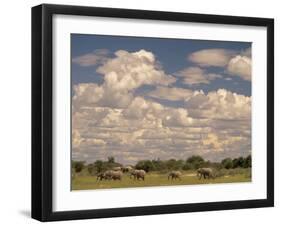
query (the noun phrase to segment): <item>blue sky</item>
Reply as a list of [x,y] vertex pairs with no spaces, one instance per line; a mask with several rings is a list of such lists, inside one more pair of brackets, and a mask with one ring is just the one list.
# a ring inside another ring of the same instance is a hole
[[[204,49],[217,49],[221,48],[235,51],[236,52],[241,52],[251,47],[251,43],[245,42],[216,41],[200,40],[176,39],[132,37],[116,36],[95,35],[73,34],[71,35],[72,58],[81,56],[99,49],[105,49],[109,50],[109,56],[113,57],[114,52],[121,49],[129,52],[133,52],[144,49],[153,53],[161,63],[165,72],[170,73],[174,73],[178,71],[191,66],[195,66],[194,63],[187,60],[187,56],[192,53]],[[184,88],[190,88],[195,90],[200,89],[207,92],[212,90],[216,90],[220,88],[225,88],[233,92],[250,96],[251,94],[251,82],[243,80],[239,77],[232,77],[232,81],[217,79],[208,84],[201,84],[191,87],[184,84],[179,79],[176,83],[176,86]],[[72,80],[73,84],[76,84],[84,82],[92,82],[102,84],[103,78],[96,72],[96,68],[100,65],[95,65],[87,67],[81,66],[78,64],[72,63]],[[228,77],[223,68],[217,67],[209,67],[207,71],[214,73],[218,73],[226,77]]]

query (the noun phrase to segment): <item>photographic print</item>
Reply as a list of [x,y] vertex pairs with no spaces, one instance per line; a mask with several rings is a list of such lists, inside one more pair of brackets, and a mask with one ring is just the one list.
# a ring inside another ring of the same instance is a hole
[[41,221],[49,221],[116,217],[267,207],[274,207],[274,19],[262,18],[124,9],[43,4],[32,7],[32,185],[31,217]]
[[251,43],[241,42],[136,37],[71,34],[72,116],[72,190],[124,188],[131,187],[165,186],[224,183],[251,182],[251,62]]

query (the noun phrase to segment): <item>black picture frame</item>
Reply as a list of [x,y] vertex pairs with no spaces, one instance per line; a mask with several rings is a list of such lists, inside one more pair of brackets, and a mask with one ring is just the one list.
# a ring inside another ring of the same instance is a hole
[[[265,207],[270,207],[274,206],[274,19],[230,16],[194,14],[171,12],[150,11],[112,8],[105,8],[43,4],[32,8],[32,218],[42,221],[51,221],[81,219],[132,216],[139,215],[162,214],[201,211],[222,210]],[[52,81],[52,19],[54,14],[123,18],[189,22],[232,25],[263,26],[267,28],[267,198],[265,199],[218,202],[187,204],[173,204],[167,205],[104,209],[82,210],[55,212],[52,209],[53,198],[52,193],[52,112],[53,108]]]

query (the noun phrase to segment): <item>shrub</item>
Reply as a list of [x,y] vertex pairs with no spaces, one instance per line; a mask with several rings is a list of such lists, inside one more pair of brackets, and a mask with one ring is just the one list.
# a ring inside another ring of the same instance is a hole
[[143,161],[139,161],[136,165],[135,168],[138,169],[142,169],[146,171],[147,172],[155,170],[155,168],[153,164],[150,160],[141,160]]
[[227,169],[231,169],[233,167],[233,163],[231,158],[226,158],[227,159],[223,159],[221,162],[221,163],[223,167],[223,168]]
[[186,163],[192,164],[191,165],[193,169],[197,169],[203,166],[205,161],[204,160],[201,156],[197,155],[194,155],[190,157],[186,160]]
[[73,167],[76,173],[77,173],[81,172],[84,168],[85,166],[83,161],[73,161],[72,163],[72,167]]
[[90,175],[94,175],[93,174],[95,170],[94,164],[88,164],[87,169]]

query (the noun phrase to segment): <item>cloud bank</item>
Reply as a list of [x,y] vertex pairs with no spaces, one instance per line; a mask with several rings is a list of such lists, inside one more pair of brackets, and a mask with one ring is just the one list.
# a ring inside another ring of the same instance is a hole
[[218,78],[222,78],[222,76],[218,74],[212,73],[207,73],[206,70],[202,69],[198,67],[189,67],[176,73],[176,75],[183,78],[183,83],[192,86],[192,85],[201,84],[208,84],[213,80],[217,79]]
[[[133,163],[142,159],[155,159],[186,158],[195,154],[201,155],[211,160],[218,160],[224,156],[234,157],[251,153],[251,97],[240,95],[224,89],[220,89],[206,93],[201,90],[194,90],[177,87],[176,82],[177,78],[165,72],[159,64],[154,54],[145,50],[130,52],[120,50],[115,53],[114,58],[108,59],[97,67],[97,72],[101,74],[104,80],[102,84],[90,83],[81,83],[74,85],[72,103],[72,134],[73,158],[88,161],[94,161],[98,159],[105,159],[109,156],[113,156],[122,163]],[[200,74],[207,78],[206,84],[219,76],[205,75],[206,71],[193,68],[182,73],[183,77],[189,79],[191,84],[204,83],[203,78],[195,80],[193,74]],[[135,91],[146,84],[154,88],[145,95],[138,95]],[[162,102],[167,101],[173,102],[181,101],[183,105],[168,105]]]
[[[194,78],[192,77],[196,77],[198,82],[204,83],[208,84],[208,74],[203,75],[204,70],[200,68],[201,67],[218,67],[224,68],[227,73],[233,76],[238,76],[244,80],[251,81],[251,69],[252,65],[251,54],[251,47],[239,53],[231,50],[225,49],[205,49],[194,52],[190,54],[187,58],[190,61],[200,67],[195,67],[190,68],[186,69],[187,71],[187,77],[192,78],[186,81],[191,83]],[[184,69],[180,74],[185,72]]]

